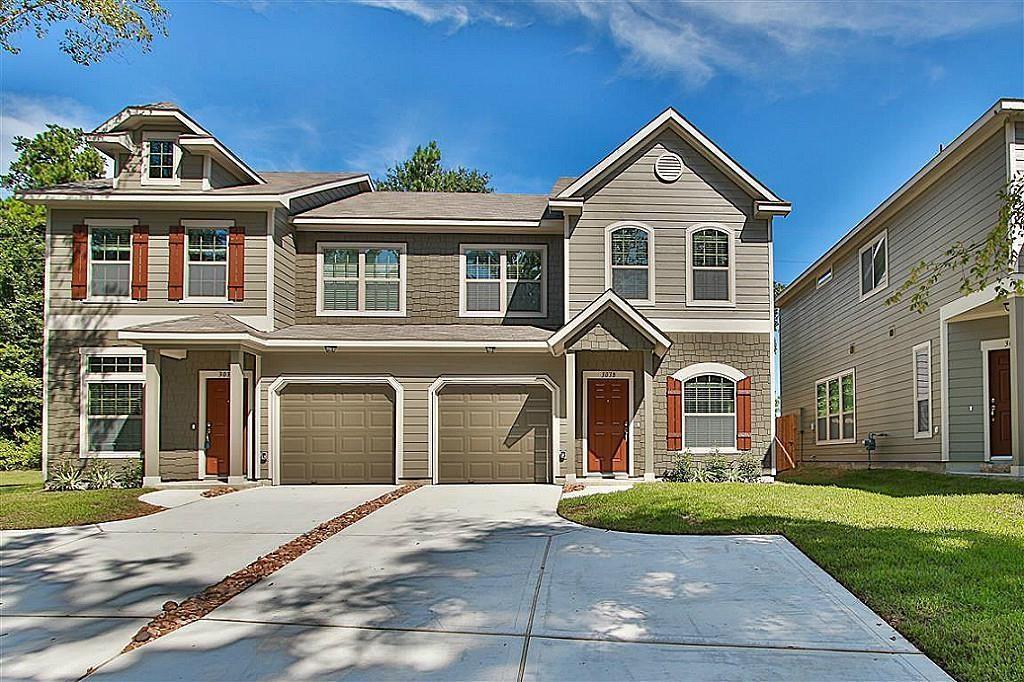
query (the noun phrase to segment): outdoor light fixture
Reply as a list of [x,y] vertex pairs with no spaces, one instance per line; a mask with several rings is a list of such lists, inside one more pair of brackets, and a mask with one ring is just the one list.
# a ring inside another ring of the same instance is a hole
[[325,353],[329,353],[328,354],[336,352],[337,348],[337,346],[325,345],[324,348]]

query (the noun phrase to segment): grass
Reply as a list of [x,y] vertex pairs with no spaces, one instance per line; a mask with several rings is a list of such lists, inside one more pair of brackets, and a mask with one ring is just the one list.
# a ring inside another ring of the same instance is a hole
[[558,511],[565,517],[587,525],[617,530],[677,534],[782,534],[955,677],[965,681],[1024,680],[1024,486],[1023,482],[900,471],[837,471],[809,469],[790,472],[774,485],[726,484],[653,484],[636,486],[628,491],[562,500]]
[[0,476],[0,530],[55,527],[96,523],[136,517],[160,511],[161,507],[145,504],[137,498],[148,489],[109,489],[84,491],[50,492],[44,491],[41,471],[1,471]]

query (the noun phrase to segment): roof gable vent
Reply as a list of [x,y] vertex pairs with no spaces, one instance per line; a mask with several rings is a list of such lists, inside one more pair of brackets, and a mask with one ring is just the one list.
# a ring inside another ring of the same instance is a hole
[[655,162],[655,173],[658,179],[664,182],[669,183],[675,182],[681,177],[683,169],[683,164],[680,156],[672,152],[666,152],[658,157]]

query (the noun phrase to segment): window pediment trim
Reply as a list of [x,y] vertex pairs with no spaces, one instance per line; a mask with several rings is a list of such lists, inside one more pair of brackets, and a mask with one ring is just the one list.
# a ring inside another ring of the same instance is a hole
[[700,363],[695,363],[681,369],[670,376],[684,383],[689,380],[701,375],[710,374],[722,376],[730,379],[736,383],[748,377],[748,375],[737,369],[727,364],[714,362],[704,362]]

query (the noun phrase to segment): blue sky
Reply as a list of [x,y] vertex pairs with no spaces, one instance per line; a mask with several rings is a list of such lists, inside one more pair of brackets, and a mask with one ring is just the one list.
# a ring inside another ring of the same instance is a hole
[[611,3],[557,1],[512,3],[375,1],[355,4],[257,0],[253,2],[169,2],[168,38],[158,38],[149,54],[130,49],[90,68],[78,67],[57,49],[59,29],[41,42],[30,34],[20,36],[21,54],[0,56],[3,167],[9,162],[11,136],[34,133],[48,120],[90,128],[128,103],[175,100],[258,170],[367,170],[377,175],[420,143],[437,138],[448,162],[491,171],[498,192],[546,192],[558,175],[578,175],[667,106],[674,106],[777,193],[794,203],[793,215],[776,223],[776,277],[787,283],[998,98],[1024,96],[1024,2],[753,2],[689,3],[636,1]]

